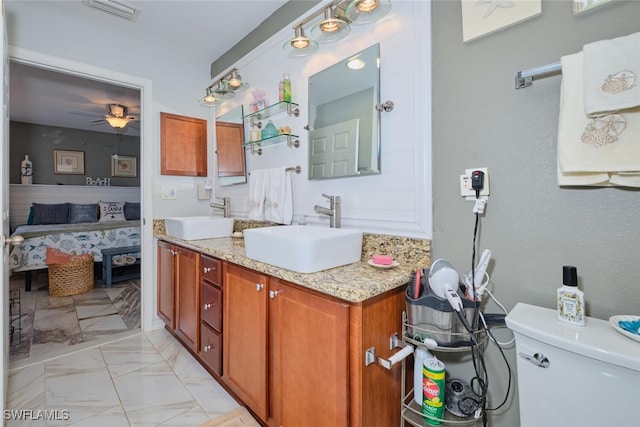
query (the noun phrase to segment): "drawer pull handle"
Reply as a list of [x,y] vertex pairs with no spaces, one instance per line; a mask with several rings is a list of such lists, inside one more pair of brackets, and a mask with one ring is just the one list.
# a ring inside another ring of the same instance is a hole
[[209,352],[207,351],[211,350],[212,346],[211,345],[207,345],[203,347],[203,351],[205,352]]
[[214,303],[205,303],[203,308],[205,309],[203,310],[207,310],[211,308],[216,304]]
[[271,290],[269,293],[269,297],[272,299],[275,299],[280,292],[280,291]]
[[258,284],[260,283],[256,284],[256,291],[260,292],[264,287],[264,285],[262,284]]
[[204,273],[208,273],[215,270],[215,267],[204,267]]
[[550,366],[550,362],[544,354],[540,353],[536,353],[532,355],[520,352],[518,355],[522,358],[539,367],[543,368],[547,368]]

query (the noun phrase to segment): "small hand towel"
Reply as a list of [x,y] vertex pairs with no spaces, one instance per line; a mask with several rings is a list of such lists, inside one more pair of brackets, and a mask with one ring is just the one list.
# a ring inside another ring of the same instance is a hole
[[293,215],[293,202],[291,180],[291,174],[286,171],[286,168],[281,167],[266,170],[267,178],[267,182],[265,206],[265,220],[281,224],[291,224]]
[[[583,91],[583,52],[561,57],[563,74],[561,88],[560,110],[558,130],[558,185],[603,185],[604,176],[611,173],[640,171],[640,108],[625,110],[624,114],[614,114],[593,118],[587,117],[584,112]],[[588,173],[596,173],[590,177]]]
[[248,217],[249,219],[261,221],[265,219],[264,212],[266,192],[267,178],[266,170],[257,169],[252,171],[249,178],[249,208]]
[[585,114],[592,117],[634,107],[640,106],[640,36],[640,32],[626,36],[607,40],[599,41],[584,45],[583,49],[584,57],[584,108]]

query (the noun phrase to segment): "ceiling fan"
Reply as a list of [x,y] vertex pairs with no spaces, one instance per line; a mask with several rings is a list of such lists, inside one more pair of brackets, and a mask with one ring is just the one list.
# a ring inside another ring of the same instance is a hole
[[97,123],[102,121],[106,121],[110,126],[117,129],[121,129],[125,128],[128,123],[135,120],[135,117],[128,115],[128,107],[124,106],[120,104],[107,104],[106,107],[108,114],[104,115],[104,118],[90,122],[91,123]]

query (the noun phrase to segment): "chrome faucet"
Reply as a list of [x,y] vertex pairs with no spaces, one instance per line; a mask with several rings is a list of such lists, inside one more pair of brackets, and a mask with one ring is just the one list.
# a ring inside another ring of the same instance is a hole
[[330,207],[328,208],[322,206],[316,205],[314,207],[314,211],[319,214],[323,214],[329,216],[330,220],[330,228],[341,228],[341,221],[340,217],[341,213],[341,201],[339,196],[331,196],[323,193],[322,196],[330,200]]
[[210,207],[219,209],[223,210],[223,215],[226,219],[230,217],[230,206],[231,202],[230,201],[230,197],[223,197],[222,199],[223,203],[216,203],[214,202],[210,203]]

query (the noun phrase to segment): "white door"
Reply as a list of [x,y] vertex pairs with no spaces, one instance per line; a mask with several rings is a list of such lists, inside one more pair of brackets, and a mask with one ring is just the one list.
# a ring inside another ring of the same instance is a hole
[[359,119],[352,119],[347,121],[310,131],[310,169],[312,178],[323,178],[336,177],[357,174],[358,157]]
[[0,212],[2,212],[2,235],[0,235],[3,256],[0,265],[0,275],[2,282],[2,294],[0,310],[0,325],[2,337],[2,356],[0,360],[0,365],[2,369],[3,381],[0,399],[3,413],[6,408],[9,356],[9,336],[8,332],[9,324],[8,314],[9,288],[9,255],[10,245],[6,244],[6,238],[9,234],[9,161],[8,126],[9,122],[8,75],[9,70],[8,61],[8,49],[6,35],[4,11],[0,20],[0,32],[2,36],[2,41],[0,49],[2,60],[2,95],[3,105],[2,116],[0,120],[0,130],[2,155],[0,159]]

